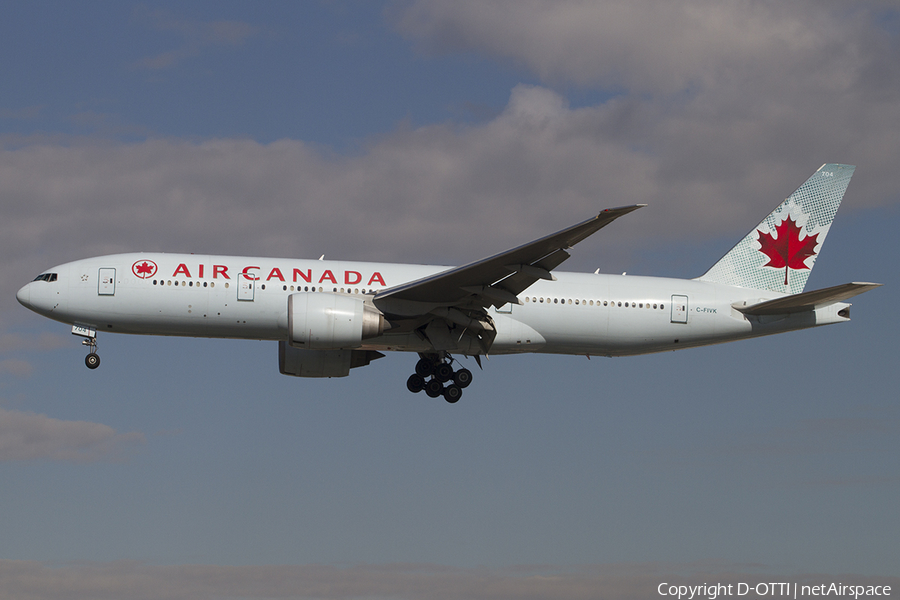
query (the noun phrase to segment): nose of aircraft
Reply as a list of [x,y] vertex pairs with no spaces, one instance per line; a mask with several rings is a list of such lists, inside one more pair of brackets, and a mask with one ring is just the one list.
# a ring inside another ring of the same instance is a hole
[[30,290],[31,284],[29,283],[24,286],[17,292],[16,297],[20,304],[28,308],[31,308],[30,299]]

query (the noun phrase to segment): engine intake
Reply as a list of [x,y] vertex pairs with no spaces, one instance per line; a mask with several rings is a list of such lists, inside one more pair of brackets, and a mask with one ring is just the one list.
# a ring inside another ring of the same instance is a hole
[[360,298],[338,294],[301,292],[288,296],[288,315],[289,345],[298,348],[322,350],[331,349],[347,349],[359,347],[363,340],[381,335],[386,327],[383,314]]

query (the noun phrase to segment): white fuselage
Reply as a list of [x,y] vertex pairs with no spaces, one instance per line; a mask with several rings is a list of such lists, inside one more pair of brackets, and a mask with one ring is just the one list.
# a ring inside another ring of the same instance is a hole
[[[288,338],[287,297],[298,292],[327,292],[362,296],[443,271],[447,267],[364,262],[257,258],[184,254],[141,253],[105,256],[67,263],[48,271],[56,277],[31,282],[18,292],[19,301],[40,314],[65,323],[93,328],[100,332],[199,337],[280,340]],[[734,302],[755,302],[784,296],[778,293],[691,280],[651,277],[555,272],[556,281],[537,281],[518,297],[522,303],[489,310],[498,331],[489,353],[502,354],[531,352],[612,356],[643,354],[735,340],[848,320],[838,312],[849,305],[840,302],[814,311],[774,316],[747,316],[731,307]],[[388,330],[383,335],[365,340],[359,349],[426,352],[432,348],[416,333],[392,333]]]

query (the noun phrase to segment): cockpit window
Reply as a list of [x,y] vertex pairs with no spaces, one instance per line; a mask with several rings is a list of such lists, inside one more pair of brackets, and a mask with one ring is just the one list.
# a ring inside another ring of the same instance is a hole
[[40,275],[33,280],[36,281],[42,281],[53,282],[57,281],[57,273],[46,273]]

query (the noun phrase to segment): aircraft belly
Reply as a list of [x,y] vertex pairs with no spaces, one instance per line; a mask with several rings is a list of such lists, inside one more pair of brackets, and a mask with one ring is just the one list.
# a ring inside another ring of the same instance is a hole
[[195,290],[146,289],[143,285],[133,286],[119,285],[115,295],[107,298],[97,297],[92,289],[79,289],[69,307],[67,322],[89,324],[101,331],[136,334],[249,339],[283,339],[286,333],[286,306],[274,299],[261,298],[253,302],[240,302],[230,299],[230,294],[199,289]]

